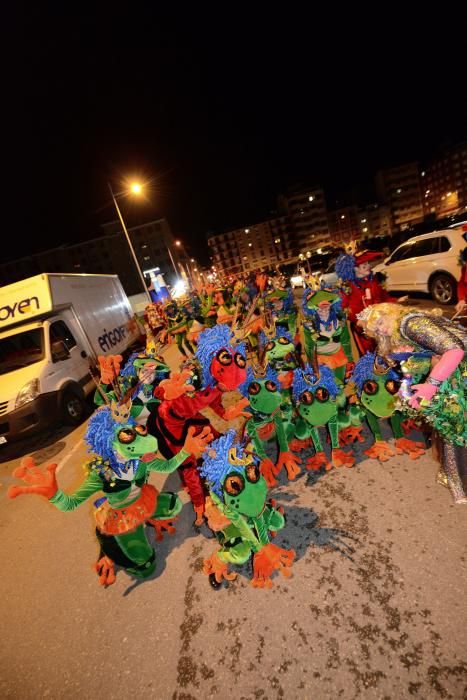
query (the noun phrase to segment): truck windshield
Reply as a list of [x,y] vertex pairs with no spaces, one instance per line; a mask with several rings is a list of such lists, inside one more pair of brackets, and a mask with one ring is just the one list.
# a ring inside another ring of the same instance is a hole
[[5,374],[9,372],[35,363],[43,359],[44,355],[44,337],[42,328],[36,328],[3,338],[0,338],[0,374]]

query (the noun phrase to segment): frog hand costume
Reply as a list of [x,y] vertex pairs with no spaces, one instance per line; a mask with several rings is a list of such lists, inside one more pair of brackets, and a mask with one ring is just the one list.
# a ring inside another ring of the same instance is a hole
[[283,528],[285,522],[282,513],[267,501],[267,484],[260,472],[259,459],[237,440],[235,430],[230,430],[225,435],[214,441],[205,453],[202,472],[209,485],[211,502],[208,511],[208,523],[215,532],[221,546],[204,564],[204,573],[208,575],[213,588],[219,588],[223,580],[232,581],[237,575],[228,571],[228,564],[242,565],[253,555],[253,572],[252,587],[271,588],[273,584],[271,577],[274,571],[279,570],[286,578],[291,576],[290,569],[296,552],[278,547],[269,541],[270,536]]
[[[308,446],[310,437],[317,454],[307,460],[306,468],[310,470],[317,470],[324,466],[326,470],[340,466],[352,467],[356,461],[354,457],[340,449],[338,433],[339,428],[338,417],[339,409],[344,407],[346,401],[343,391],[337,383],[331,370],[326,365],[318,365],[317,372],[308,364],[303,369],[299,368],[294,371],[293,392],[294,401],[298,409],[299,419],[295,425],[295,437],[302,442],[303,446]],[[319,434],[319,427],[327,427],[331,440],[331,463],[328,459],[323,449]]]
[[[300,471],[299,460],[290,450],[284,423],[284,418],[281,410],[282,398],[277,374],[261,361],[255,364],[255,368],[249,367],[246,380],[239,388],[240,393],[249,400],[249,410],[251,417],[245,422],[244,431],[253,441],[256,453],[261,459],[260,468],[269,488],[278,484],[276,477],[284,466],[289,480],[293,480]],[[269,437],[275,433],[279,446],[279,454],[276,465],[267,457],[261,435]]]
[[[391,368],[391,363],[374,353],[366,353],[356,364],[351,380],[356,386],[359,402],[365,413],[367,421],[375,439],[374,443],[365,453],[370,457],[385,462],[397,454],[406,453],[412,459],[416,459],[425,452],[424,445],[405,438],[402,426],[402,415],[397,409],[396,401],[401,382],[401,375]],[[388,418],[395,438],[395,447],[393,448],[388,442],[383,440],[379,421],[384,418]]]
[[115,582],[114,564],[121,566],[130,574],[138,578],[146,578],[155,571],[155,551],[148,541],[144,527],[147,522],[155,528],[159,540],[164,530],[173,532],[172,522],[182,508],[182,504],[176,493],[159,493],[155,487],[147,483],[151,471],[171,473],[191,454],[198,456],[203,452],[211,438],[208,428],[196,437],[189,431],[182,451],[170,460],[159,459],[155,454],[158,448],[157,439],[149,435],[144,427],[136,424],[128,415],[128,407],[100,407],[90,419],[85,437],[89,450],[96,455],[85,466],[86,478],[74,493],[68,495],[59,489],[55,474],[57,464],[49,465],[44,472],[36,467],[31,457],[26,458],[13,474],[25,482],[26,486],[11,486],[7,492],[10,499],[29,492],[44,496],[60,511],[71,511],[99,492],[103,492],[103,496],[94,501],[95,511],[96,533],[101,549],[99,558],[94,568],[102,585],[109,585]]

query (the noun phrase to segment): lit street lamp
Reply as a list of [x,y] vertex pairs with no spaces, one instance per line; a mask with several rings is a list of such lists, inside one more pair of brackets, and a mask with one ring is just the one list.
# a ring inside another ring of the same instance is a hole
[[[138,261],[131,242],[128,232],[119,207],[114,193],[111,186],[110,182],[108,182],[108,186],[117,212],[133,258],[137,270],[145,293],[150,303],[153,301],[151,297]],[[141,194],[142,188],[139,183],[133,183],[130,188],[131,192],[138,195]]]

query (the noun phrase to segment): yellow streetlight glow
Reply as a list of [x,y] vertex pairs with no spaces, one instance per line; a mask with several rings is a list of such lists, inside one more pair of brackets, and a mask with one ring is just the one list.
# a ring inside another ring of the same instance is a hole
[[142,188],[141,184],[135,182],[131,184],[131,188],[130,188],[132,193],[138,195],[142,193]]

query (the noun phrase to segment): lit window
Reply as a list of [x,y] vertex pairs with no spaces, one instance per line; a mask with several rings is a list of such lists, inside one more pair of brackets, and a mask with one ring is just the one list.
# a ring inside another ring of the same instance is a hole
[[249,228],[245,229],[245,233],[248,234],[249,233],[249,229],[247,229]]
[[402,191],[402,189],[400,188],[397,189],[397,194],[400,194]]
[[365,227],[361,230],[365,233],[368,232],[368,228],[366,227]]
[[314,196],[312,195],[310,195],[309,198],[308,198],[310,202],[314,201]]
[[361,219],[361,223],[366,223],[367,221],[367,219],[365,218],[363,219]]
[[281,239],[280,238],[276,238],[274,241],[274,243],[278,244],[279,243]]
[[341,215],[341,217],[340,217],[342,220],[345,219],[345,215],[343,215],[345,214]]
[[250,247],[252,247],[252,243],[251,242],[247,245]]
[[425,171],[422,171],[421,174],[422,177],[426,176],[425,175]]

